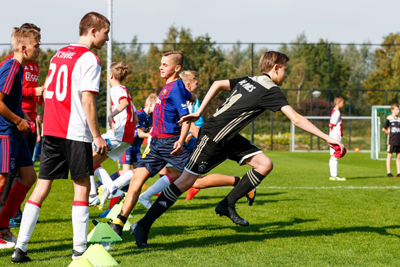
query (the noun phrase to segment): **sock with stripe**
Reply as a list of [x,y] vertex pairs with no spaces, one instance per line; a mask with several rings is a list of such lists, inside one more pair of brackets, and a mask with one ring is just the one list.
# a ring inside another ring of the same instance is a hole
[[265,176],[259,173],[253,169],[251,169],[246,173],[238,183],[232,190],[224,200],[224,202],[227,202],[228,206],[234,206],[237,201],[238,200],[244,196],[251,190],[257,186],[263,180]]
[[146,229],[149,229],[156,219],[158,218],[164,213],[175,203],[177,199],[182,193],[177,186],[173,183],[169,185],[169,186],[165,188],[157,199],[145,215],[138,223],[140,225]]
[[20,249],[25,252],[27,251],[28,243],[32,235],[34,229],[36,225],[41,207],[41,205],[35,202],[28,200],[25,205],[23,213],[19,232],[17,242],[15,247]]
[[0,228],[8,228],[10,219],[15,215],[30,189],[30,187],[23,184],[18,181],[17,181],[11,189],[3,208],[0,214]]
[[87,247],[88,224],[89,216],[89,202],[85,201],[73,201],[72,212],[73,237],[73,249],[78,252],[82,252],[86,251]]

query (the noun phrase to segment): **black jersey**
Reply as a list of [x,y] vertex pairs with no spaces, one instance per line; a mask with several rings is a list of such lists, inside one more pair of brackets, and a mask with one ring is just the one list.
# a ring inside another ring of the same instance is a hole
[[206,131],[210,139],[217,143],[223,139],[232,137],[245,127],[259,115],[267,109],[275,112],[280,110],[283,106],[288,105],[287,99],[278,86],[270,79],[268,75],[261,75],[263,76],[247,77],[229,80],[230,83],[231,93],[229,97],[222,106],[218,108],[215,114],[204,123],[202,130]]
[[389,129],[389,138],[388,143],[393,146],[400,146],[400,118],[396,118],[391,115],[389,115],[386,120],[384,126],[385,129]]

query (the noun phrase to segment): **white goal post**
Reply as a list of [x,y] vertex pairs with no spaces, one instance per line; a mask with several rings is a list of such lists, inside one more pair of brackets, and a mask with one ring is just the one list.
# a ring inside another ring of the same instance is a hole
[[371,159],[378,160],[382,160],[386,159],[386,148],[387,148],[386,144],[387,142],[386,135],[382,133],[383,123],[385,122],[386,118],[391,112],[391,106],[387,105],[375,105],[371,107]]
[[[342,116],[343,123],[344,135],[342,142],[344,143],[346,147],[348,146],[347,142],[352,143],[352,138],[357,140],[358,143],[368,143],[370,139],[369,134],[370,127],[372,127],[371,122],[371,116]],[[323,142],[320,144],[319,138],[311,136],[312,135],[301,130],[304,133],[296,134],[296,129],[295,125],[291,122],[290,131],[290,152],[325,152],[329,151],[328,145]],[[330,116],[304,116],[316,125],[315,121],[319,122],[324,121],[322,126],[320,122],[318,126],[322,130],[327,133],[329,130],[329,124]],[[360,129],[359,125],[354,125],[352,132],[357,132],[357,137],[353,136],[355,133],[347,131],[349,123],[350,121],[350,130],[351,128],[351,122],[357,123],[354,122],[357,122],[366,128],[367,129]],[[369,152],[370,148],[369,144],[365,144],[361,150],[361,152]],[[317,139],[316,140],[316,146],[318,146],[318,149],[313,149],[313,138]],[[357,145],[353,145],[357,147],[360,145],[356,144]],[[361,137],[364,140],[360,140]],[[310,143],[308,144],[304,144],[305,143]],[[367,142],[365,140],[366,137]],[[303,143],[302,145],[299,143]],[[368,137],[366,135],[367,133]]]

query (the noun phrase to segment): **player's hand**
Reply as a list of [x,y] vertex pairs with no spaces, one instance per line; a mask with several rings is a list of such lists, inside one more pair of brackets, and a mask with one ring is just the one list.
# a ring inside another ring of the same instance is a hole
[[334,138],[329,137],[329,139],[327,139],[327,141],[329,145],[329,146],[333,148],[333,145],[339,145],[341,148],[341,153],[343,153],[344,147],[344,145],[337,140],[333,139]]
[[182,151],[183,144],[179,141],[176,141],[174,144],[173,148],[175,149],[169,154],[174,155],[179,155]]
[[22,119],[21,117],[21,120],[19,122],[16,126],[19,131],[23,133],[26,133],[31,132],[31,128],[29,124],[28,120]]
[[103,155],[107,152],[110,151],[110,148],[107,142],[100,136],[94,138],[94,144],[96,145],[97,149],[95,152],[98,154]]
[[43,87],[36,87],[35,90],[37,98],[38,97],[43,96],[43,93],[45,88]]
[[200,118],[200,115],[202,115],[197,112],[194,113],[192,113],[181,117],[179,121],[179,123],[182,123],[186,121],[194,122],[194,121],[198,120],[199,116]]

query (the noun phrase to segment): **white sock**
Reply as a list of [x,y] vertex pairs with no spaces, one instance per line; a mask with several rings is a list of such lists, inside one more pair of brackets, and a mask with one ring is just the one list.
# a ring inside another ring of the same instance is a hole
[[25,205],[22,217],[22,219],[18,236],[17,243],[15,247],[20,249],[25,252],[27,251],[28,243],[30,239],[37,222],[39,215],[40,209],[41,209],[39,204],[32,204],[32,202],[28,201],[27,201],[26,205]]
[[116,179],[116,180],[113,181],[113,184],[115,188],[121,188],[129,184],[131,179],[132,179],[133,175],[133,170],[129,170],[127,171]]
[[113,192],[116,188],[113,183],[113,181],[106,170],[102,167],[100,165],[100,167],[96,169],[94,173],[96,174],[99,179],[101,179],[102,184],[108,188],[109,190],[109,192]]
[[95,183],[95,179],[94,175],[90,175],[90,195],[97,195],[96,187]]
[[331,157],[329,161],[330,173],[331,178],[332,177],[337,177],[337,173],[338,161],[336,157],[332,156]]
[[[72,207],[72,214],[73,236],[73,249],[78,252],[84,252],[87,248],[88,223],[89,217],[89,206],[87,205],[82,206],[81,204],[76,205],[74,200],[74,203]],[[81,201],[78,202],[82,203]]]
[[161,177],[151,186],[143,193],[140,196],[140,198],[148,200],[150,200],[152,196],[160,192],[171,184],[169,179],[167,175],[165,175]]

